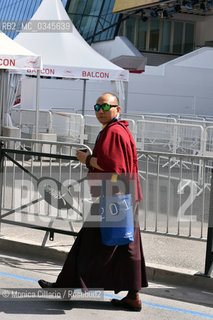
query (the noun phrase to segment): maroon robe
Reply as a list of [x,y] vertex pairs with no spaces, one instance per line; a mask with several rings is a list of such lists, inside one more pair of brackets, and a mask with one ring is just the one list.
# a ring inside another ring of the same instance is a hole
[[[143,287],[148,286],[139,225],[136,220],[134,231],[134,241],[126,245],[118,246],[107,246],[101,243],[101,235],[99,226],[90,226],[85,224],[80,231],[68,255],[62,270],[57,279],[56,283],[58,287],[81,288],[87,289],[94,288],[98,288],[106,290],[114,290],[115,294],[120,291],[139,290]],[[142,198],[142,194],[138,174],[137,155],[134,141],[130,132],[127,127],[128,121],[117,121],[111,123],[102,130],[97,140],[93,150],[93,156],[97,158],[97,163],[105,172],[95,169],[89,170],[88,178],[92,186],[92,179],[96,179],[97,175],[103,179],[103,175],[115,173],[126,176],[133,181],[133,191],[135,203],[137,208],[139,202]],[[98,215],[98,206],[92,206],[92,208]]]

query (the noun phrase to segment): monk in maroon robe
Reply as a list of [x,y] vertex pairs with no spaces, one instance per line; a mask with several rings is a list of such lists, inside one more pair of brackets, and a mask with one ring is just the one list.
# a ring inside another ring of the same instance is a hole
[[[128,291],[127,296],[121,300],[113,299],[112,302],[115,306],[128,308],[130,310],[141,311],[141,301],[139,295],[139,290],[143,287],[148,286],[139,224],[136,218],[134,224],[134,241],[124,245],[117,246],[107,246],[102,243],[99,223],[95,226],[89,222],[84,224],[77,237],[69,253],[62,269],[55,283],[50,283],[43,280],[39,280],[40,286],[44,288],[54,287],[61,288],[81,288],[86,290],[88,288],[101,288],[105,290],[114,290],[115,294],[121,291]],[[142,198],[142,194],[139,180],[136,147],[132,136],[128,128],[128,122],[119,120],[121,108],[117,97],[110,93],[106,93],[99,97],[95,106],[96,117],[103,126],[102,130],[97,138],[92,155],[81,151],[77,151],[77,156],[78,160],[89,168],[88,178],[91,189],[92,196],[97,197],[100,193],[100,188],[97,195],[97,188],[92,188],[92,180],[97,178],[102,179],[112,178],[112,176],[122,177],[126,180],[133,182],[131,190],[134,206],[134,210],[137,218],[139,209],[138,205]],[[91,214],[98,214],[99,205],[95,204],[91,206]]]

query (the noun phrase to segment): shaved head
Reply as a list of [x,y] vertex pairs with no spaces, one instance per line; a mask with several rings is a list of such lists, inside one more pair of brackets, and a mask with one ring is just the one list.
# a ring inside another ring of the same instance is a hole
[[119,105],[119,99],[115,94],[108,92],[106,92],[102,94],[97,100],[98,102],[99,98],[100,98],[104,96],[109,96],[110,95],[113,99],[114,97],[114,103],[118,105]]

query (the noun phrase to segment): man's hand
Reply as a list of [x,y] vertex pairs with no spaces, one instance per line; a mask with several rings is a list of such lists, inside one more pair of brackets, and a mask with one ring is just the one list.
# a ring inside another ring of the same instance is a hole
[[86,152],[78,150],[76,152],[77,159],[82,163],[85,164],[87,156],[90,155],[89,149],[87,152]]
[[[86,164],[86,159],[88,155],[90,155],[89,149],[87,152],[86,152],[78,150],[77,149],[76,154],[77,158],[81,163]],[[92,157],[90,161],[90,163],[91,167],[95,168],[101,171],[103,171],[103,170],[97,163],[97,159],[96,157]]]

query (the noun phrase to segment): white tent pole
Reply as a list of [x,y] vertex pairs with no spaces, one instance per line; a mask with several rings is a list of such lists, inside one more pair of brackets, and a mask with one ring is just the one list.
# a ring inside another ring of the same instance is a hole
[[86,79],[84,79],[83,82],[83,93],[82,108],[82,115],[86,114],[85,113],[85,105],[86,91]]
[[125,102],[125,113],[127,113],[127,106],[128,92],[128,82],[126,81],[124,82],[124,86],[125,90],[124,88]]
[[37,74],[36,87],[36,126],[35,131],[36,139],[38,139],[39,127],[39,99],[40,83],[40,70],[41,69],[37,70]]

